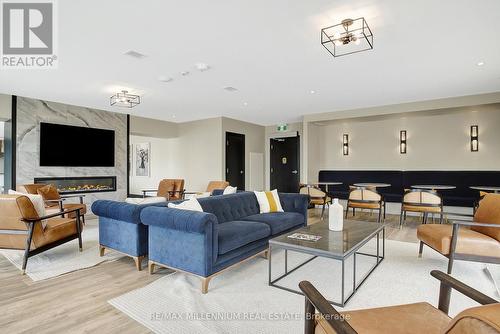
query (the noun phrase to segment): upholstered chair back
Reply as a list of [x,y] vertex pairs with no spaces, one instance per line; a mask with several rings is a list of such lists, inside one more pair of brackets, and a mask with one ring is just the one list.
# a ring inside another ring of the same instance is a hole
[[467,309],[455,316],[447,327],[444,333],[449,334],[458,334],[481,333],[496,333],[500,332],[500,304],[495,304],[485,305]]
[[[0,234],[0,248],[24,249],[26,245],[26,235],[24,234],[14,233],[17,231],[27,231],[27,226],[21,219],[25,218],[34,219],[39,218],[34,206],[28,197],[21,195],[0,195],[0,230],[12,230],[13,234]],[[41,224],[36,224],[33,236],[33,244],[42,232]]]
[[25,184],[17,186],[17,191],[20,192],[30,194],[38,194],[38,189],[42,188],[43,187],[47,185],[45,184]]
[[326,195],[326,193],[320,189],[313,187],[304,186],[300,188],[299,193],[308,195],[313,198],[319,197],[320,198],[324,198]]
[[435,191],[425,190],[408,190],[403,197],[403,203],[407,204],[420,205],[441,205],[442,201],[441,197]]
[[381,201],[381,195],[376,192],[375,190],[367,188],[351,188],[351,190],[349,194],[349,200],[360,201]]
[[224,181],[210,181],[207,187],[206,192],[208,192],[212,193],[213,190],[218,189],[224,189],[231,184],[228,183],[230,182]]
[[[494,194],[490,193],[485,195],[483,199],[481,200],[478,208],[475,213],[474,221],[481,223],[488,224],[500,224],[500,194]],[[483,234],[487,235],[500,241],[500,228],[488,227],[476,227],[472,226],[471,229]]]
[[[184,189],[184,180],[182,179],[163,179],[160,183],[158,189],[157,196],[166,197],[166,198],[170,196],[171,199],[175,199],[180,198],[180,193],[178,193]],[[176,193],[171,193],[174,192]]]

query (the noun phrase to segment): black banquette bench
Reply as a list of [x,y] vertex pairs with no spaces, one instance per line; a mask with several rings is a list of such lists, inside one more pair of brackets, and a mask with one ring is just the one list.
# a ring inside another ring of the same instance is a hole
[[424,184],[451,185],[456,186],[456,189],[439,191],[444,201],[444,205],[453,206],[457,206],[472,207],[474,203],[479,197],[479,191],[468,188],[471,186],[500,186],[500,171],[407,171],[385,170],[321,170],[319,173],[319,182],[342,182],[343,184],[339,186],[331,186],[329,190],[333,195],[342,199],[347,199],[349,192],[349,185],[356,183],[364,183],[368,182],[379,183],[386,183],[391,184],[391,187],[377,189],[384,197],[387,202],[401,202],[404,189],[409,189],[413,185]]

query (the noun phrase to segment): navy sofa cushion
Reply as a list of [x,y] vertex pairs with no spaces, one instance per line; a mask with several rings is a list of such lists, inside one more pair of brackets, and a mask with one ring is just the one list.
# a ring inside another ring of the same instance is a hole
[[258,222],[242,221],[233,221],[220,224],[218,226],[218,254],[225,254],[228,252],[241,247],[258,240],[263,239],[271,235],[271,228],[266,224]]
[[251,215],[260,213],[258,202],[255,195],[253,192],[241,192],[239,193],[220,196],[214,196],[197,199],[204,210],[202,211],[214,214],[217,218],[219,224],[230,221],[241,220],[241,218]]
[[96,200],[92,205],[91,209],[94,214],[100,217],[105,217],[113,219],[130,223],[139,224],[141,223],[140,217],[141,211],[145,208],[152,206],[157,207],[166,207],[168,203],[164,202],[147,204],[140,205],[132,204],[124,202],[120,202],[108,200]]
[[242,219],[246,221],[261,222],[266,224],[270,227],[272,236],[292,228],[296,226],[300,226],[305,224],[305,219],[304,215],[296,212],[273,212],[271,213],[267,213],[252,215]]

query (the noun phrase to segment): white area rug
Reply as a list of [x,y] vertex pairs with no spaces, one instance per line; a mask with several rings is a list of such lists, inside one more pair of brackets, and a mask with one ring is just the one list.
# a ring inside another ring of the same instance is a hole
[[[99,257],[98,240],[98,220],[88,220],[82,232],[82,241],[83,251],[79,252],[77,239],[32,257],[28,259],[26,274],[34,281],[38,281],[54,277],[71,272],[95,266],[103,262],[116,260],[124,255],[112,251],[106,252],[105,256]],[[0,250],[0,254],[4,256],[13,264],[21,270],[24,251],[16,250]]]
[[[208,294],[204,295],[200,292],[200,280],[187,274],[177,273],[163,277],[144,287],[110,300],[109,303],[154,332],[161,333],[303,333],[303,325],[304,297],[268,285],[268,262],[262,258],[255,258],[214,278],[211,283]],[[345,310],[384,306],[426,301],[436,306],[438,300],[439,282],[428,274],[434,269],[446,271],[447,259],[425,247],[423,259],[417,258],[418,248],[417,244],[394,241],[386,241],[386,258],[360,288],[347,305]],[[285,286],[296,289],[300,280],[310,280],[323,294],[332,299],[339,295],[340,273],[340,264],[334,260],[317,258],[293,273],[281,282]],[[495,289],[493,284],[484,273],[482,264],[461,262],[457,261],[454,270],[454,276],[477,289],[495,298]],[[451,300],[451,315],[476,304],[461,295],[454,293]],[[273,252],[273,277],[279,276],[284,267],[284,252]],[[352,285],[352,262],[348,261],[346,265],[347,279],[346,285],[347,291]],[[289,265],[292,266],[305,258],[299,254],[289,252]],[[357,259],[361,269],[369,267],[371,259],[359,255]],[[371,245],[367,245],[363,251],[373,250]],[[361,277],[362,270],[356,274]]]

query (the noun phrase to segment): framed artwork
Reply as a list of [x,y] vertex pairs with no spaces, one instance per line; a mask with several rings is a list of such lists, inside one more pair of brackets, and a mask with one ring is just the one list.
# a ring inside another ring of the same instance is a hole
[[135,176],[150,176],[150,166],[151,156],[150,147],[150,143],[140,143],[135,145]]

